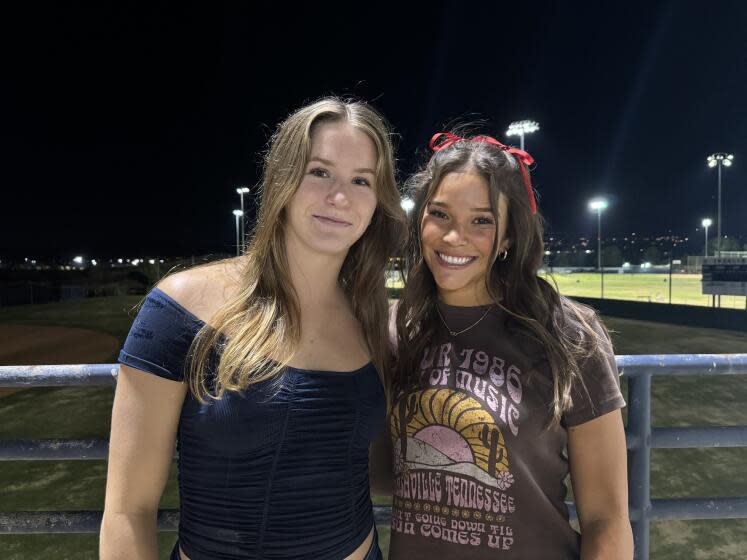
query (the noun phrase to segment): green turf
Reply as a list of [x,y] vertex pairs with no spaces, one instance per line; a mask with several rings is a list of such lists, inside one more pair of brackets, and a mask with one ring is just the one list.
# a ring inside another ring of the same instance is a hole
[[[669,274],[618,274],[604,274],[604,298],[663,303],[669,303]],[[571,273],[569,274],[553,274],[552,277],[557,284],[559,292],[566,296],[593,297],[601,297],[601,279],[598,273]],[[700,274],[673,274],[672,279],[672,303],[703,306],[710,306],[710,296],[702,294]],[[745,296],[721,296],[721,307],[745,309]]]
[[[16,393],[0,399],[0,438],[107,437],[113,391],[108,388],[40,388]],[[59,509],[102,509],[105,484],[105,463],[96,461],[52,461],[48,462],[0,462],[0,511]],[[699,377],[655,379],[653,386],[653,424],[659,426],[747,424],[747,379],[743,376],[727,376],[710,379]],[[707,450],[658,450],[653,453],[652,480],[653,497],[691,497],[747,495],[747,480],[740,476],[747,461],[747,449],[711,449]],[[666,353],[742,353],[747,347],[747,334],[611,318],[604,321],[610,327],[617,354]],[[747,548],[747,521],[743,520],[658,522],[652,525],[652,558],[670,560],[685,558],[742,559]],[[132,320],[131,309],[140,297],[102,299],[0,309],[0,322],[72,326],[104,331],[123,340]],[[93,559],[97,557],[97,537],[93,535],[0,536],[0,560]],[[161,503],[162,507],[177,507],[178,501],[175,474],[173,470]],[[167,558],[175,537],[172,532],[160,536],[160,558]],[[388,549],[389,529],[382,526],[380,533],[383,551]],[[375,496],[375,503],[387,503],[387,498]]]
[[[629,274],[608,273],[604,275],[604,298],[657,303],[669,303],[669,275],[650,273]],[[556,284],[560,293],[567,296],[599,298],[601,294],[601,279],[598,273],[555,273],[544,276]],[[711,296],[702,294],[700,274],[673,274],[672,279],[672,299],[671,303],[702,306],[711,306]],[[745,309],[745,296],[721,296],[721,307],[728,308]],[[403,284],[399,277],[394,276],[387,279],[387,288],[402,288]]]
[[86,328],[110,334],[121,340],[125,338],[135,315],[135,308],[142,300],[142,296],[118,296],[73,300],[57,303],[0,307],[0,323],[43,325]]

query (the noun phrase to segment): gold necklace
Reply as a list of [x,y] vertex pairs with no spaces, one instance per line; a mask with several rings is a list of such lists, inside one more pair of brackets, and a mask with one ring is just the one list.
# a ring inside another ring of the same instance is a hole
[[442,322],[451,336],[454,337],[464,333],[471,329],[480,323],[488,314],[492,307],[492,305],[489,305],[484,314],[475,322],[466,328],[459,331],[454,331],[449,327],[444,318],[437,304],[436,305],[436,309],[439,316]]

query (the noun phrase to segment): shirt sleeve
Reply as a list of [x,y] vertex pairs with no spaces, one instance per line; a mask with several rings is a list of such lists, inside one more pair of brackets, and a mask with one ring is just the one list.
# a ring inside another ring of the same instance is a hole
[[191,344],[203,323],[159,289],[154,289],[145,299],[132,325],[119,356],[119,362],[136,369],[175,381],[184,381],[184,367]]
[[592,316],[590,322],[600,341],[591,356],[586,359],[579,364],[580,373],[586,389],[579,383],[572,390],[573,407],[564,416],[564,423],[568,426],[578,425],[623,407],[626,405],[620,389],[619,376],[611,341],[596,316]]

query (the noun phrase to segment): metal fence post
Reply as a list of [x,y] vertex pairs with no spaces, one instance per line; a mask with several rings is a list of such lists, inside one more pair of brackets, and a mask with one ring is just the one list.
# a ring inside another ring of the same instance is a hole
[[628,457],[628,485],[630,514],[635,545],[635,560],[649,560],[649,531],[651,507],[650,494],[651,430],[651,373],[647,371],[629,378],[629,393],[628,430],[633,442]]

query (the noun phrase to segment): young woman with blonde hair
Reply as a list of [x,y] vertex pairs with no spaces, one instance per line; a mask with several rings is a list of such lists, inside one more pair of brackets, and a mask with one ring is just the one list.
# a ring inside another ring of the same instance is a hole
[[365,103],[326,98],[299,109],[278,126],[266,157],[257,225],[245,255],[168,276],[147,296],[124,345],[113,411],[105,511],[101,531],[101,559],[156,559],[156,513],[177,443],[180,499],[179,536],[171,558],[186,560],[268,558],[379,558],[368,484],[368,445],[384,422],[385,400],[381,379],[387,367],[386,296],[383,282],[385,265],[397,239],[402,218],[389,130],[383,118]]
[[[627,515],[626,448],[620,409],[625,404],[619,390],[613,351],[605,329],[592,310],[559,295],[538,273],[543,261],[543,230],[527,168],[533,161],[530,155],[485,136],[463,138],[451,133],[439,133],[431,139],[432,158],[409,182],[415,202],[406,257],[406,285],[396,313],[397,361],[388,420],[394,467],[394,499],[390,553],[391,560],[474,559],[632,559],[632,535]],[[580,536],[569,524],[565,480],[570,471],[581,530]]]

